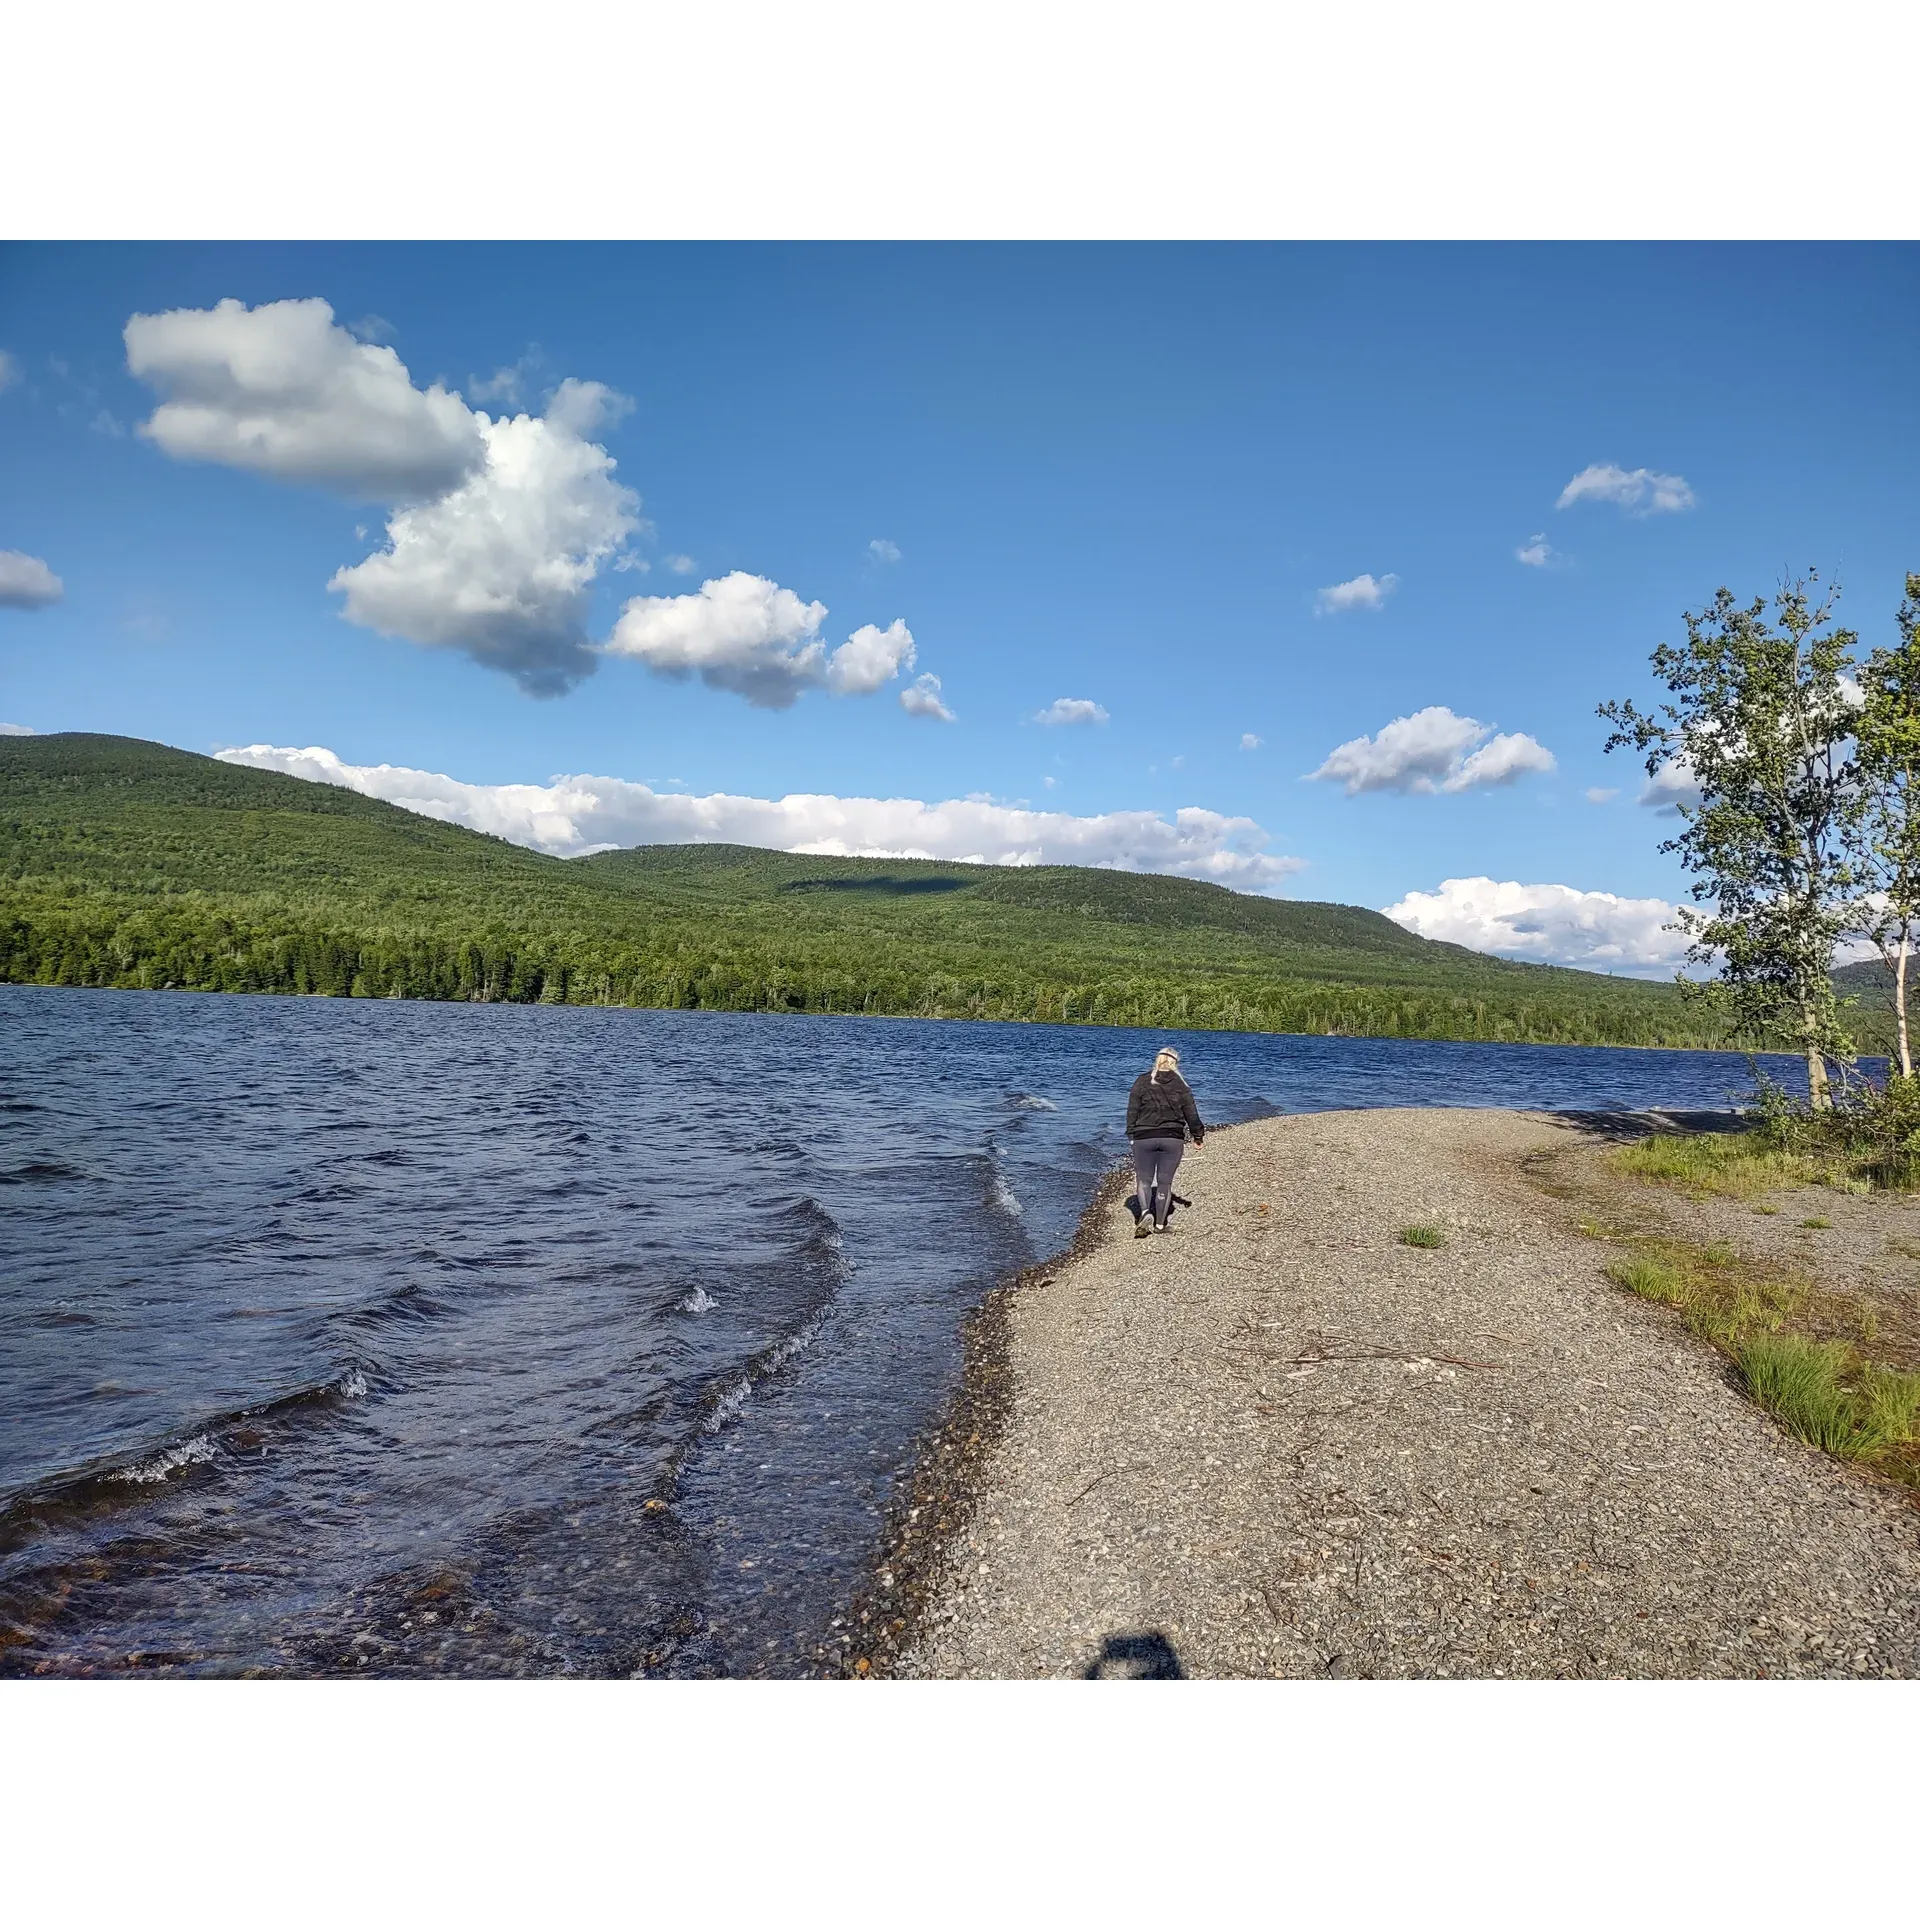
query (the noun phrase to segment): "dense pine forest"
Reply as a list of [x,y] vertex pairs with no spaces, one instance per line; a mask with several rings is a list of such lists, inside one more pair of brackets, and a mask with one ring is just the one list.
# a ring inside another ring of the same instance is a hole
[[1418,937],[1369,909],[1256,898],[1195,881],[1067,867],[1013,868],[790,855],[729,846],[652,847],[564,861],[348,792],[127,738],[73,734],[0,739],[0,982],[59,985],[939,1017],[1407,1037],[1676,1046],[1716,1045],[1721,1035],[1668,986],[1504,961]]

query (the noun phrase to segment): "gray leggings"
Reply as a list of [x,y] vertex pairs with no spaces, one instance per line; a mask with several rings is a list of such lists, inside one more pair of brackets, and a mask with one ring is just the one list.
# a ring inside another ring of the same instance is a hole
[[1132,1144],[1132,1156],[1136,1179],[1136,1189],[1144,1218],[1150,1211],[1157,1225],[1164,1226],[1171,1210],[1174,1176],[1184,1152],[1184,1140],[1162,1137],[1136,1140]]

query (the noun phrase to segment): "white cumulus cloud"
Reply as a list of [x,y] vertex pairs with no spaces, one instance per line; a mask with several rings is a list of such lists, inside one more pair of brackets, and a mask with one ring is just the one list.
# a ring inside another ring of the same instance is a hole
[[913,638],[903,619],[895,619],[885,630],[868,623],[855,631],[828,659],[826,671],[827,685],[834,694],[870,694],[914,664],[916,656]]
[[1319,589],[1316,596],[1315,614],[1336,613],[1354,609],[1380,611],[1386,599],[1398,586],[1400,577],[1390,572],[1377,578],[1370,573],[1363,573],[1350,580]]
[[490,376],[469,379],[466,391],[475,401],[503,401],[510,407],[520,407],[532,384],[536,382],[545,365],[544,357],[537,347],[530,346],[515,362],[499,368]]
[[1385,910],[1389,918],[1425,937],[1452,942],[1489,954],[1586,968],[1644,974],[1670,974],[1684,959],[1689,941],[1673,927],[1676,906],[1659,898],[1627,898],[1603,891],[1583,891],[1562,885],[1497,881],[1484,877],[1446,879],[1434,893],[1412,892]]
[[1536,534],[1515,551],[1515,558],[1524,565],[1536,568],[1546,568],[1562,557],[1550,544],[1543,534]]
[[604,647],[607,652],[640,660],[654,671],[675,678],[697,671],[708,685],[737,693],[756,706],[776,708],[790,706],[802,690],[823,678],[825,647],[816,635],[828,612],[824,603],[802,601],[798,595],[768,579],[737,570],[684,596],[640,596],[628,601]]
[[608,400],[589,383],[565,382],[544,417],[480,418],[485,462],[440,499],[398,509],[387,524],[388,545],[357,565],[338,569],[328,586],[343,595],[346,618],[376,631],[425,645],[458,647],[480,662],[513,674],[530,694],[559,694],[592,671],[597,661],[584,632],[588,590],[601,568],[639,526],[637,496],[616,482],[612,456],[574,430],[573,421],[592,427]]
[[1349,796],[1367,792],[1455,793],[1511,783],[1526,773],[1553,771],[1555,756],[1530,735],[1496,733],[1490,725],[1437,704],[1387,724],[1374,736],[1360,736],[1337,747],[1307,779],[1342,782]]
[[440,386],[419,390],[393,348],[359,340],[336,323],[328,302],[317,298],[278,301],[250,309],[237,299],[222,299],[214,308],[133,315],[123,329],[129,370],[164,396],[140,430],[173,458],[231,465],[283,480],[321,485],[353,496],[384,501],[423,499],[446,492],[482,465],[487,453],[479,419],[456,394]]
[[4,391],[20,379],[19,363],[13,355],[4,349],[0,349],[0,393]]
[[0,550],[0,607],[32,610],[56,603],[63,596],[64,584],[42,559],[15,550]]
[[1108,710],[1091,699],[1060,697],[1033,716],[1040,725],[1058,726],[1106,723],[1110,717]]
[[1241,737],[1239,745],[1242,751],[1252,751],[1258,749],[1264,744],[1259,736],[1251,732],[1245,732]]
[[1674,812],[1681,806],[1698,807],[1704,796],[1691,761],[1682,752],[1663,763],[1654,774],[1646,778],[1637,797],[1637,804],[1653,808],[1658,812]]
[[734,843],[805,853],[942,859],[989,865],[1073,864],[1205,879],[1246,891],[1273,892],[1306,862],[1265,852],[1269,837],[1252,819],[1198,808],[1181,808],[1170,817],[1146,811],[1079,816],[972,798],[936,802],[794,794],[775,800],[720,794],[661,793],[644,784],[601,776],[563,775],[544,785],[477,785],[406,767],[350,765],[328,749],[257,745],[221,752],[220,759],[344,787],[548,852],[569,855],[653,843]]
[[307,482],[392,504],[384,548],[331,577],[348,621],[426,647],[456,647],[541,696],[563,693],[598,664],[584,630],[589,588],[641,527],[638,497],[614,478],[616,462],[592,437],[632,403],[598,382],[565,380],[550,394],[544,414],[491,418],[440,386],[419,390],[392,347],[357,338],[321,299],[287,300],[250,309],[230,298],[209,309],[132,316],[125,329],[129,368],[164,396],[141,431],[172,457],[232,465],[285,481]]
[[930,673],[923,673],[899,694],[899,704],[910,715],[929,718],[952,723],[958,717],[946,705],[942,696],[942,683],[939,677]]
[[[632,599],[602,646],[586,634],[590,590],[603,571],[648,571],[626,544],[646,528],[638,496],[615,479],[617,463],[595,437],[634,403],[600,383],[566,378],[548,393],[543,411],[490,417],[439,384],[422,391],[391,347],[337,323],[329,303],[319,298],[132,315],[124,328],[129,368],[162,396],[140,431],[174,459],[215,462],[381,501],[391,507],[383,548],[330,578],[349,622],[420,645],[457,648],[542,697],[564,692],[595,669],[602,654],[627,655],[670,677],[693,673],[762,707],[785,707],[812,684],[839,694],[871,693],[917,663],[905,621],[863,626],[829,654],[818,632],[828,610],[752,574],[737,571],[690,594]],[[516,403],[544,361],[532,350],[475,389]],[[696,571],[690,555],[668,554],[662,564],[678,575]]]
[[1590,464],[1567,483],[1555,504],[1560,510],[1584,501],[1613,503],[1639,518],[1662,512],[1682,512],[1696,505],[1695,493],[1682,476],[1656,472],[1644,467],[1628,471],[1615,464]]
[[1590,803],[1598,805],[1606,804],[1618,797],[1619,789],[1592,785],[1585,790],[1585,797]]
[[829,654],[818,633],[829,611],[822,602],[808,602],[771,580],[739,570],[706,582],[695,593],[673,596],[641,596],[627,602],[603,651],[639,660],[655,672],[674,678],[697,672],[706,684],[735,693],[761,708],[787,708],[808,688],[823,685],[836,694],[871,694],[916,661],[913,638],[904,621],[896,620],[885,629],[866,624]]
[[32,737],[36,730],[29,726],[11,722],[0,722],[0,736],[17,737]]
[[896,563],[902,558],[902,551],[896,543],[887,538],[876,538],[869,542],[867,551],[871,558],[882,563]]

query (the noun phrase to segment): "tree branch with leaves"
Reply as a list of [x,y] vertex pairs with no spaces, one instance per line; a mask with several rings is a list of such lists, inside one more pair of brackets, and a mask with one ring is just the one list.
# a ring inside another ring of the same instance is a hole
[[1871,941],[1893,975],[1898,1067],[1902,1078],[1914,1077],[1907,1008],[1909,963],[1920,918],[1920,574],[1908,573],[1897,621],[1900,639],[1892,648],[1875,648],[1858,675],[1862,703],[1854,727],[1864,803],[1854,829],[1854,860],[1862,885],[1851,928]]
[[1858,692],[1849,674],[1856,635],[1833,624],[1834,588],[1815,599],[1818,575],[1785,581],[1773,600],[1740,605],[1724,587],[1704,611],[1685,614],[1686,643],[1656,647],[1650,663],[1669,698],[1650,713],[1627,701],[1604,703],[1597,712],[1614,727],[1605,747],[1640,752],[1650,779],[1670,768],[1690,778],[1696,798],[1678,804],[1683,830],[1662,844],[1696,877],[1678,923],[1690,937],[1689,964],[1712,973],[1706,979],[1681,978],[1682,989],[1728,1019],[1735,1032],[1757,1043],[1786,1042],[1805,1056],[1812,1106],[1832,1106],[1828,1061],[1851,1063],[1855,1050],[1830,978],[1837,945],[1857,916],[1856,843],[1864,806],[1863,782],[1852,742]]

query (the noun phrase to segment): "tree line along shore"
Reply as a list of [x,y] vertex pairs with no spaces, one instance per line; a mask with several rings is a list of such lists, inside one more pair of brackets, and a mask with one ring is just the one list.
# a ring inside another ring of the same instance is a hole
[[717,1010],[816,1012],[1439,1039],[1669,1047],[1725,1045],[1726,1021],[1661,984],[1496,959],[1416,935],[1368,909],[1257,898],[1198,881],[1070,867],[1009,868],[784,854],[731,846],[657,846],[562,860],[346,791],[130,739],[74,734],[0,739],[0,980],[4,983]]

